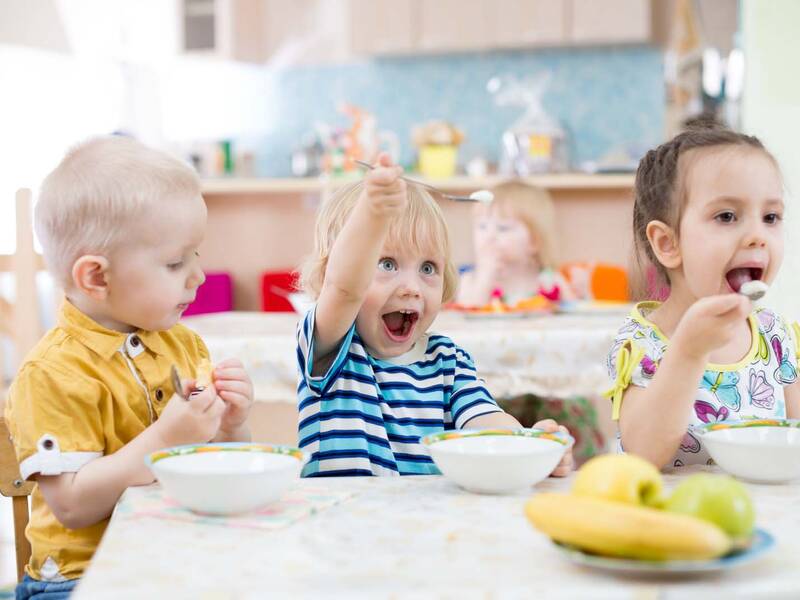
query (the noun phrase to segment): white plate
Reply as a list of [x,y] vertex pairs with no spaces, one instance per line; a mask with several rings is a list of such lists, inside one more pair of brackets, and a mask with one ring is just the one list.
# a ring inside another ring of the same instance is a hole
[[589,315],[622,315],[627,316],[631,311],[634,304],[628,303],[601,302],[583,301],[571,301],[560,303],[557,308],[557,313],[562,314]]
[[775,541],[772,535],[763,529],[756,529],[751,544],[746,550],[735,552],[717,559],[689,561],[674,560],[670,561],[654,561],[607,557],[588,553],[576,548],[553,542],[554,546],[570,561],[579,565],[602,570],[645,575],[711,573],[735,568],[762,558],[770,551],[774,549]]
[[499,312],[472,312],[464,311],[463,314],[466,319],[471,320],[510,320],[530,318],[536,318],[550,316],[554,314],[552,311],[521,311]]

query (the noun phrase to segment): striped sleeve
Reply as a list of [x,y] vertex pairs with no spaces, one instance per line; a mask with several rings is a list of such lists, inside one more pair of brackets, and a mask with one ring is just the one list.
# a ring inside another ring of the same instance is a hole
[[496,412],[502,412],[486,388],[483,381],[477,377],[475,366],[469,354],[457,346],[454,356],[455,360],[455,372],[452,392],[449,399],[449,410],[452,421],[456,429],[462,429],[472,418]]
[[317,376],[312,376],[313,368],[315,308],[306,314],[305,318],[298,325],[297,339],[298,337],[297,356],[298,366],[301,378],[313,396],[319,396],[325,393],[333,382],[337,379],[339,373],[346,360],[352,342],[355,329],[354,323],[345,335],[341,342],[335,358],[325,373]]

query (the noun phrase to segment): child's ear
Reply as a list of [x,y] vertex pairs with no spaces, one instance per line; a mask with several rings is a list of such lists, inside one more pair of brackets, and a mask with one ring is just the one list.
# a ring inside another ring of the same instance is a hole
[[646,235],[652,250],[659,262],[667,269],[675,269],[681,266],[682,259],[678,242],[677,235],[673,228],[660,221],[655,220],[649,222],[646,229]]
[[78,290],[95,300],[105,300],[108,295],[108,288],[107,273],[109,265],[109,261],[106,257],[97,255],[83,255],[77,259],[73,266],[72,273],[73,283]]

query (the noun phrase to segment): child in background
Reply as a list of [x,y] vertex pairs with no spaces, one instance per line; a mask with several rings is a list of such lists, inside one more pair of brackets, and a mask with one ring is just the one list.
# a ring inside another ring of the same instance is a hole
[[[500,293],[504,304],[511,305],[540,293],[553,301],[574,299],[572,288],[558,272],[555,230],[555,214],[552,199],[546,190],[526,184],[512,179],[493,188],[494,199],[491,204],[477,203],[473,210],[473,235],[475,258],[474,270],[461,275],[457,303],[467,306],[481,306],[489,303],[494,293]],[[581,462],[603,450],[605,441],[597,422],[597,411],[588,398],[580,397],[561,399],[542,397],[527,394],[502,400],[503,407],[524,424],[529,424],[542,419],[553,419],[567,426],[576,441],[573,450],[577,463]]]
[[519,181],[509,181],[493,188],[494,200],[490,204],[480,203],[475,205],[473,215],[473,237],[475,252],[475,268],[461,276],[458,303],[467,306],[481,306],[489,303],[495,290],[499,290],[505,304],[512,305],[521,300],[541,294],[552,300],[565,300],[573,297],[567,283],[557,270],[554,208],[549,194],[546,190],[528,185]]
[[[339,190],[321,209],[316,226],[315,252],[303,270],[302,285],[317,302],[298,328],[300,447],[312,454],[303,475],[389,475],[439,473],[419,439],[428,434],[454,428],[517,428],[521,425],[498,407],[476,374],[471,357],[448,338],[427,331],[442,306],[455,293],[456,275],[451,259],[447,227],[437,203],[422,189],[407,184],[400,176],[403,171],[382,154],[375,169],[367,173],[364,181]],[[571,454],[567,454],[553,474],[564,475],[571,469]],[[550,431],[558,429],[553,421],[535,424]]]
[[640,162],[635,182],[634,237],[638,248],[669,283],[669,297],[662,303],[645,301],[636,306],[619,331],[607,363],[614,385],[607,395],[613,399],[613,417],[619,421],[619,450],[641,455],[660,467],[704,463],[711,461],[699,438],[687,430],[687,426],[733,419],[776,417],[800,418],[800,387],[797,383],[797,328],[767,308],[753,309],[750,299],[737,293],[747,280],[772,281],[780,268],[784,250],[783,211],[783,181],[776,161],[757,138],[719,128],[690,129],[648,153]]
[[31,519],[26,532],[33,551],[24,579],[17,588],[17,598],[66,598],[88,565],[118,499],[127,486],[153,483],[154,477],[143,462],[146,455],[158,449],[181,444],[250,439],[245,423],[252,401],[252,385],[238,360],[218,363],[212,384],[184,400],[195,381],[185,380],[179,397],[170,382],[171,365],[188,376],[209,353],[199,337],[177,322],[205,278],[196,258],[206,227],[206,210],[195,173],[180,161],[121,136],[89,140],[73,149],[44,181],[36,208],[35,225],[48,267],[66,293],[56,324],[27,356],[9,392],[5,412],[23,478],[37,481],[31,498]]

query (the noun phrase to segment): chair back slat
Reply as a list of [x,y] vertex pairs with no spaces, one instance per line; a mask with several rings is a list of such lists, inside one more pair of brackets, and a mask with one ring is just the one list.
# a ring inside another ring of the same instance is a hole
[[29,513],[28,498],[36,483],[29,481],[22,481],[19,466],[8,428],[4,418],[0,418],[0,493],[5,496],[13,498],[14,533],[16,553],[16,559],[18,582],[24,575],[24,568],[31,556],[31,546],[25,535],[25,530],[29,521]]

